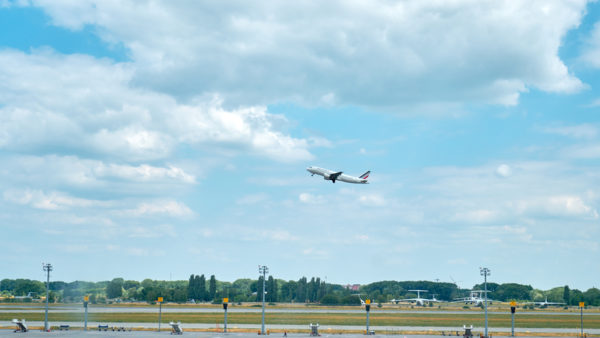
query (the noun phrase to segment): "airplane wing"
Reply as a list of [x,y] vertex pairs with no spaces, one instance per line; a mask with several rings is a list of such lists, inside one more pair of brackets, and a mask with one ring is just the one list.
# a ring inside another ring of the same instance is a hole
[[337,173],[333,173],[329,175],[329,179],[332,180],[333,183],[335,183],[335,182],[338,178],[343,172],[335,172]]

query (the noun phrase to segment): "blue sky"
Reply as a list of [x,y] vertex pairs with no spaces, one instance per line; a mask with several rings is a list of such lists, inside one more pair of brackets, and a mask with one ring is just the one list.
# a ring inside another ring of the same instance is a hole
[[[365,283],[382,280],[454,280],[463,288],[480,282],[479,266],[491,268],[491,281],[524,283],[543,289],[565,285],[583,290],[599,286],[600,128],[600,4],[586,1],[455,1],[451,2],[395,1],[356,2],[348,1],[285,3],[235,1],[213,4],[181,1],[102,2],[0,1],[0,223],[3,239],[0,278],[43,278],[42,261],[54,264],[53,280],[158,279],[187,279],[190,274],[214,274],[221,280],[258,276],[257,265],[267,265],[275,278],[290,279],[316,275],[335,283]],[[370,185],[331,184],[304,171],[311,164],[358,175],[371,169]]]

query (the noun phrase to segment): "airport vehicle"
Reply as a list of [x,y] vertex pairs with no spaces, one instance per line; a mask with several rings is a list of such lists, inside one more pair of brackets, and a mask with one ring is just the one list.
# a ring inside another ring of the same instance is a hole
[[426,303],[441,302],[435,298],[435,294],[432,298],[433,299],[421,298],[420,296],[420,292],[427,292],[427,290],[407,290],[413,292],[417,292],[417,297],[415,298],[401,299],[395,299],[389,300],[393,303],[397,304],[401,302],[415,303],[418,306],[424,306]]
[[311,166],[307,168],[307,171],[311,173],[311,176],[314,176],[316,174],[322,176],[325,180],[329,180],[333,182],[340,181],[348,183],[361,184],[368,184],[367,178],[370,176],[370,170],[361,175],[357,177],[343,174],[343,172],[335,172],[328,169],[321,168],[319,167]]
[[545,300],[541,302],[527,302],[523,304],[533,304],[534,306],[545,307],[549,306],[550,305],[566,305],[566,303],[562,302],[548,302],[547,297],[545,297]]
[[[455,302],[463,302],[466,304],[472,304],[477,306],[482,305],[485,301],[485,300],[482,296],[486,291],[482,290],[471,290],[470,293],[469,297],[459,298],[455,299],[454,303]],[[493,300],[489,298],[487,298],[487,300],[488,304],[492,304]]]

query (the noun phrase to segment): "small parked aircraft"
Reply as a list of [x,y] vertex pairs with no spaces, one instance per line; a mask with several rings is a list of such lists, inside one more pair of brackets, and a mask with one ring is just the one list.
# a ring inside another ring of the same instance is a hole
[[424,306],[426,302],[427,303],[441,302],[435,298],[435,294],[432,298],[433,299],[421,298],[420,296],[420,292],[427,292],[427,290],[407,290],[413,292],[417,292],[417,297],[415,298],[401,299],[393,299],[389,301],[396,304],[397,304],[401,302],[405,302],[414,303],[418,306]]
[[[486,299],[482,296],[486,291],[482,290],[472,290],[469,297],[461,298],[456,299],[454,302],[463,302],[466,304],[472,304],[478,306],[482,304],[486,301]],[[493,300],[488,298],[487,298],[487,302],[488,304],[492,304]]]
[[535,306],[546,307],[549,305],[566,305],[566,303],[560,302],[548,302],[547,297],[545,297],[545,301],[539,302],[527,302],[523,304],[531,304],[535,305]]

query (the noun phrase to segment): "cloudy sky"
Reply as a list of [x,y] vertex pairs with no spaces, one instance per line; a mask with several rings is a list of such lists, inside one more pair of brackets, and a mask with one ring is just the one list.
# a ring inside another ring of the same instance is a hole
[[[319,276],[335,283],[365,283],[382,280],[440,280],[468,287],[481,281],[479,266],[491,268],[491,281],[524,283],[543,289],[565,285],[582,289],[600,286],[600,3],[580,0],[332,1],[108,1],[0,0],[0,227],[2,235],[0,278],[43,278],[42,261],[54,264],[54,280],[159,279],[187,279],[190,274],[214,274],[221,280],[258,276],[258,264],[268,265],[274,277],[286,279]],[[305,172],[310,164],[355,175],[371,170],[370,185],[333,184]]]

